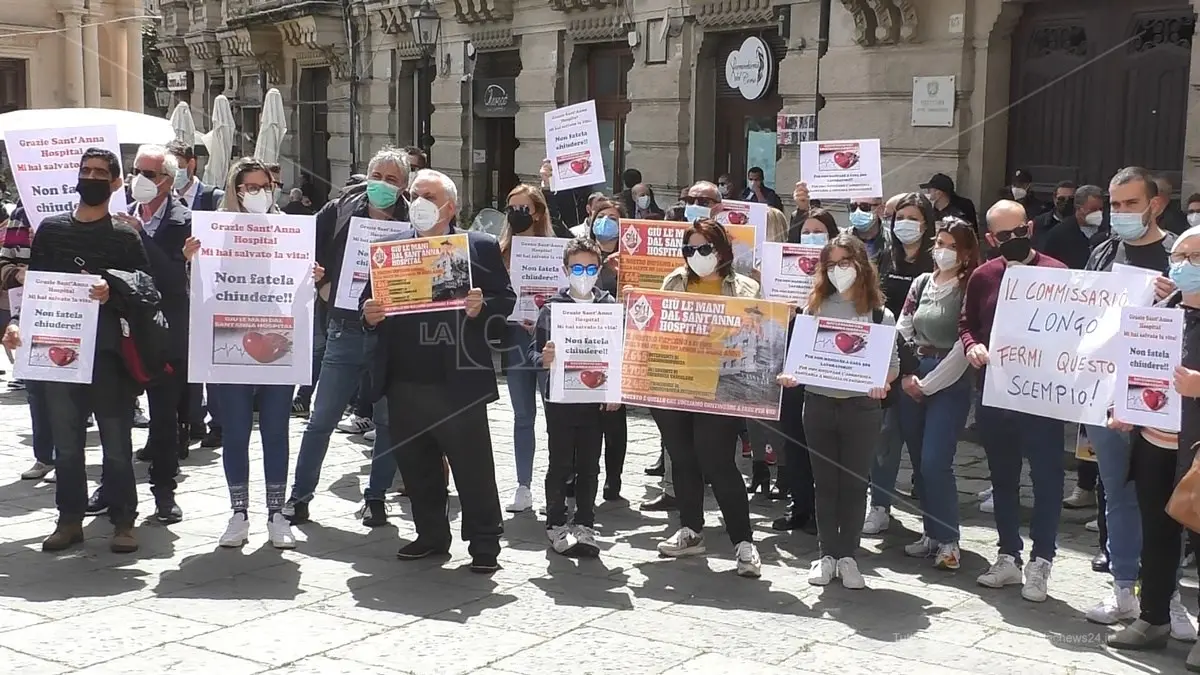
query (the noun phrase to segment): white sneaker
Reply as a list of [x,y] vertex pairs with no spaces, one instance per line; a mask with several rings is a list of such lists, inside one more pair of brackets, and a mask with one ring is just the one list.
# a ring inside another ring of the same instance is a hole
[[961,552],[958,542],[950,542],[952,543],[939,544],[933,565],[935,568],[945,570],[956,570],[960,568]]
[[979,510],[984,513],[994,513],[994,496],[990,488],[986,493],[986,497],[979,503]]
[[20,476],[22,480],[41,480],[54,471],[54,465],[43,463],[37,460],[29,469],[24,472]]
[[657,550],[661,556],[670,557],[680,557],[700,555],[706,552],[706,548],[703,535],[695,532],[687,527],[682,527],[671,536],[657,545]]
[[577,542],[574,553],[578,556],[583,557],[597,557],[601,551],[596,540],[596,532],[592,527],[578,525],[573,528],[573,534]]
[[562,555],[566,555],[578,542],[570,528],[564,525],[548,528],[546,532],[551,545],[552,550]]
[[374,428],[374,423],[370,418],[360,417],[356,415],[350,415],[337,424],[337,430],[351,434],[362,434]]
[[1076,485],[1073,489],[1070,495],[1063,500],[1062,504],[1064,508],[1073,509],[1087,508],[1096,505],[1096,493],[1092,490],[1086,490]]
[[1047,588],[1052,569],[1052,563],[1040,558],[1036,558],[1025,566],[1025,579],[1021,594],[1024,599],[1033,602],[1044,602],[1047,598]]
[[374,442],[376,439],[376,428],[372,428],[363,434],[364,440],[370,442]]
[[737,562],[737,575],[742,577],[753,578],[757,578],[761,577],[761,560],[758,551],[752,542],[748,541],[742,541],[737,544],[735,548],[735,555]]
[[991,497],[993,491],[993,487],[989,487],[977,493],[978,500],[979,499],[982,501],[986,500]]
[[1090,532],[1099,532],[1099,528],[1098,519],[1092,519],[1085,524],[1085,529]]
[[531,489],[526,486],[519,486],[514,493],[512,502],[505,510],[510,513],[522,513],[532,509],[533,505],[533,499]]
[[56,483],[56,472],[52,467],[50,471],[41,479],[47,483]]
[[887,530],[890,524],[890,516],[886,508],[881,506],[874,506],[869,509],[866,515],[862,530],[862,534],[867,535],[875,535]]
[[296,540],[292,531],[290,522],[284,517],[282,513],[276,513],[271,515],[268,521],[267,526],[269,540],[273,547],[280,549],[294,549],[296,546]]
[[808,578],[809,585],[824,586],[829,584],[836,575],[837,571],[837,565],[834,559],[830,556],[826,556],[812,562]]
[[231,517],[228,523],[225,531],[221,536],[218,543],[220,547],[235,548],[240,547],[248,543],[249,524],[247,515],[242,513],[234,513]]
[[848,557],[837,560],[836,569],[837,576],[841,579],[843,587],[847,589],[856,590],[865,588],[865,582],[859,570],[855,559]]
[[1114,587],[1111,593],[1097,604],[1086,612],[1085,619],[1091,622],[1104,625],[1112,625],[1120,621],[1136,619],[1140,614],[1140,603],[1132,588]]
[[1177,640],[1185,642],[1197,642],[1197,627],[1196,622],[1183,604],[1180,594],[1177,590],[1172,596],[1169,607],[1171,630],[1171,637]]
[[1002,588],[1008,585],[1022,584],[1022,577],[1021,570],[1017,565],[1014,557],[1007,554],[1000,554],[993,565],[984,573],[977,578],[977,584],[991,588]]
[[923,535],[919,540],[911,544],[905,546],[904,551],[907,556],[921,558],[927,558],[932,556],[936,553],[939,543],[927,536]]

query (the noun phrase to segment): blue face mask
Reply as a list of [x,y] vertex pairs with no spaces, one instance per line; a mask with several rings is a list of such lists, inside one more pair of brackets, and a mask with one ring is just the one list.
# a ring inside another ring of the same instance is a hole
[[1110,214],[1110,225],[1113,232],[1121,239],[1127,241],[1134,241],[1140,238],[1146,234],[1148,227],[1144,221],[1144,213],[1114,213]]
[[610,241],[617,238],[618,234],[618,224],[616,220],[607,216],[601,216],[594,219],[592,225],[592,230],[593,234],[597,240]]
[[861,232],[869,230],[874,221],[874,217],[872,213],[858,210],[854,210],[849,213],[849,221],[854,229]]
[[1193,265],[1186,261],[1179,263],[1171,263],[1169,270],[1169,277],[1181,292],[1187,294],[1200,292],[1200,267]]
[[690,223],[700,219],[708,219],[711,215],[711,209],[712,208],[696,204],[686,205],[684,212],[685,221]]
[[801,233],[801,245],[822,246],[826,246],[828,239],[827,233]]

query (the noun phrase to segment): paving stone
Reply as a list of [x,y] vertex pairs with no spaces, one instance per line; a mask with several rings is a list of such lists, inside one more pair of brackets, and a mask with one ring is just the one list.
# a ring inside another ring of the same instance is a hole
[[349,644],[358,642],[374,634],[385,631],[386,627],[349,620],[303,609],[295,609],[256,619],[216,631],[188,640],[185,644],[216,652],[248,659],[271,666],[279,666]]
[[[465,624],[455,621],[443,621],[425,619],[329,652],[327,656],[337,659],[344,658],[374,666],[398,667],[413,675],[461,675],[494,663],[510,655],[520,652],[519,660],[529,656],[527,648],[545,641],[542,637],[510,630]],[[519,674],[528,671],[511,671]]]
[[125,675],[161,675],[165,673],[172,675],[209,675],[216,673],[223,675],[252,675],[263,672],[265,666],[261,664],[177,643],[172,643],[153,648],[77,671],[77,675],[111,675],[118,673]]
[[48,661],[0,646],[0,661],[6,672],[17,673],[24,675],[56,675],[63,673],[70,672],[72,669],[65,665]]
[[613,671],[612,657],[619,655],[621,672],[630,674],[661,673],[698,655],[700,650],[666,643],[645,637],[633,636],[585,626],[494,663],[497,668],[527,675],[541,675],[545,673],[560,672],[565,668],[578,675],[607,675]]

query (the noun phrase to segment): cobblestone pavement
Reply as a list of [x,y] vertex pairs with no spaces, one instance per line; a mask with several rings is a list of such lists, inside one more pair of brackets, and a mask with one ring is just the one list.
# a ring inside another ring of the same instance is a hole
[[[1109,628],[1088,624],[1081,616],[1106,590],[1106,578],[1089,570],[1096,536],[1083,530],[1087,514],[1066,512],[1048,601],[1039,605],[1021,600],[1018,586],[995,592],[974,583],[996,550],[990,517],[977,511],[974,493],[986,486],[986,466],[979,447],[963,442],[957,461],[964,525],[962,570],[940,573],[923,561],[904,558],[901,548],[919,535],[919,520],[906,507],[883,538],[866,538],[861,563],[870,590],[818,589],[805,583],[816,540],[806,534],[780,535],[768,527],[783,507],[756,496],[751,509],[765,569],[761,581],[739,579],[711,495],[707,558],[659,561],[653,546],[672,529],[666,516],[637,513],[636,504],[657,493],[657,480],[642,474],[658,452],[658,436],[648,415],[632,416],[624,495],[631,501],[602,504],[597,515],[604,551],[598,560],[572,561],[547,552],[542,526],[535,514],[507,515],[503,570],[490,578],[469,574],[465,543],[455,542],[451,561],[399,562],[394,556],[398,540],[413,534],[404,498],[391,497],[392,527],[369,531],[355,519],[369,467],[369,448],[359,437],[335,434],[313,510],[314,523],[298,528],[298,549],[278,552],[266,543],[261,479],[252,484],[252,542],[241,551],[216,548],[229,512],[219,453],[194,449],[186,463],[178,497],[187,519],[169,528],[147,522],[137,529],[142,551],[125,557],[108,552],[109,523],[99,518],[88,524],[86,546],[58,556],[41,553],[38,544],[54,528],[54,487],[17,478],[31,462],[29,421],[23,393],[6,393],[0,400],[0,671],[25,675],[56,673],[387,674],[700,673],[864,673],[1181,673],[1188,646],[1174,641],[1165,653],[1124,655],[1102,647]],[[510,407],[505,396],[489,410],[502,500],[514,489]],[[138,465],[140,498],[149,504],[145,465]],[[293,460],[304,425],[292,422]],[[98,453],[88,452],[93,481],[99,476]],[[544,439],[535,476],[544,476]],[[134,447],[142,447],[146,431],[137,430]]]

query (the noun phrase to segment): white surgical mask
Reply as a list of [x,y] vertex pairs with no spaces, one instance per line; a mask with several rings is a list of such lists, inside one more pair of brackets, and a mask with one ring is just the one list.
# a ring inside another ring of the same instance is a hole
[[932,258],[940,270],[950,270],[958,265],[958,257],[956,251],[946,248],[936,248],[932,250]]
[[177,192],[182,192],[187,188],[191,181],[186,168],[180,168],[175,173],[173,181],[173,189]]
[[1095,211],[1085,215],[1085,224],[1094,227],[1098,227],[1102,224],[1103,218],[1103,211]]
[[426,232],[433,229],[437,224],[440,213],[440,208],[432,202],[422,197],[418,197],[409,203],[409,219],[414,228],[421,232]]
[[823,232],[816,233],[801,233],[801,245],[819,246],[823,246],[827,244],[828,240],[828,234]]
[[904,219],[902,220],[896,220],[893,227],[893,234],[904,244],[911,244],[917,242],[921,236],[921,225],[918,220]]
[[636,203],[638,208],[643,210],[649,208],[650,204],[650,199],[649,195],[642,195],[637,198]]
[[1015,200],[1019,200],[1024,199],[1027,195],[1027,191],[1025,188],[1017,187],[1012,187],[1011,189],[1013,196]]
[[243,207],[249,213],[263,214],[268,212],[273,205],[273,193],[269,190],[261,190],[255,194],[247,193],[240,193],[240,200]]
[[708,276],[716,270],[718,265],[718,256],[716,252],[706,255],[694,254],[687,259],[687,264],[697,276],[703,278]]
[[586,275],[588,274],[576,275],[571,274],[568,278],[568,282],[573,296],[581,297],[590,296],[591,292],[597,281],[599,275]]
[[1187,213],[1187,221],[1190,227],[1194,227],[1200,225],[1200,213]]
[[146,204],[154,200],[158,195],[158,187],[153,181],[141,174],[136,174],[131,184],[131,195],[134,200],[140,204]]
[[711,215],[711,209],[712,208],[695,204],[690,204],[685,207],[684,214],[685,220],[690,223],[698,219],[708,219]]
[[827,272],[828,278],[838,292],[843,293],[852,287],[857,277],[857,271],[855,267],[844,268],[835,266]]

